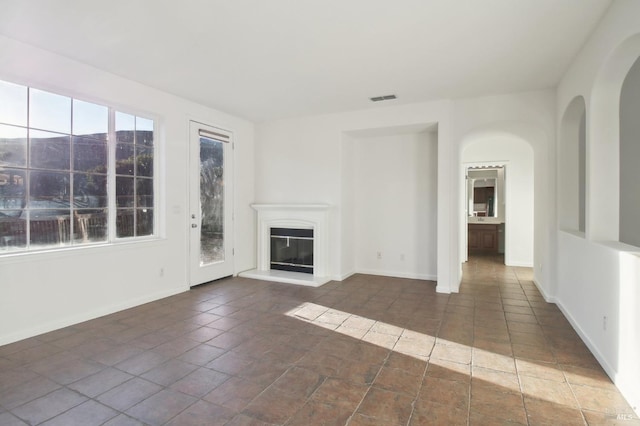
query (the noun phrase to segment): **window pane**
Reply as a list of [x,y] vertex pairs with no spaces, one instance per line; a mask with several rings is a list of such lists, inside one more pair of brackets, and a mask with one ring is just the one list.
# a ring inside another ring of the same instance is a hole
[[136,117],[136,130],[143,131],[153,131],[154,129],[154,122],[153,120],[140,117]]
[[116,174],[125,175],[134,175],[134,164],[135,156],[134,145],[118,143],[116,147]]
[[107,207],[108,203],[107,194],[107,178],[105,175],[85,174],[74,174],[73,193],[74,207],[81,208],[86,208]]
[[137,176],[153,176],[153,147],[136,146],[137,162],[136,160],[137,168]]
[[153,120],[136,117],[136,144],[149,146],[153,145]]
[[74,170],[79,171],[83,171],[95,173],[107,173],[108,159],[107,144],[101,141],[95,139],[73,136],[73,152]]
[[20,210],[14,211],[0,210],[0,252],[15,249],[24,248],[26,245],[26,219],[22,215],[22,211]]
[[[223,142],[216,140],[202,137],[200,140],[200,155],[201,167],[206,167],[212,170],[219,167],[223,167],[224,163],[224,149]],[[221,169],[215,173],[221,175]]]
[[117,142],[134,143],[135,117],[131,115],[119,112],[115,112],[115,124],[116,138]]
[[153,209],[137,209],[137,216],[136,235],[138,236],[153,235]]
[[117,207],[134,207],[134,178],[130,177],[116,177],[116,203]]
[[137,178],[136,181],[137,207],[153,207],[153,179]]
[[70,170],[70,137],[54,133],[38,131],[30,131],[30,166],[36,168],[59,170]]
[[59,209],[64,210],[69,208],[70,198],[70,173],[35,171],[30,171],[30,190],[29,207],[32,209]]
[[106,209],[100,210],[83,210],[79,209],[75,211],[74,218],[74,242],[77,243],[101,242],[107,240],[108,215]]
[[35,89],[30,89],[29,118],[29,127],[69,134],[71,133],[71,98],[58,95]]
[[30,245],[43,246],[68,245],[70,241],[70,214],[68,210],[65,212],[58,210],[32,210],[30,220]]
[[27,126],[27,87],[7,82],[0,81],[0,122],[9,124],[13,124],[21,126]]
[[116,234],[118,238],[130,237],[134,236],[134,209],[121,210],[119,209],[117,214],[116,221]]
[[0,210],[24,209],[26,205],[26,170],[4,168],[0,167]]
[[220,261],[224,261],[224,206],[223,155],[224,151],[223,142],[212,139],[200,137],[200,197],[201,215],[200,234],[201,256],[200,260],[202,265]]
[[13,126],[0,125],[0,165],[26,167],[27,129]]
[[106,140],[108,132],[108,108],[104,106],[73,99],[73,135],[83,135],[88,136],[102,140]]
[[136,144],[140,145],[151,146],[153,145],[153,131],[145,131],[137,130],[136,133]]

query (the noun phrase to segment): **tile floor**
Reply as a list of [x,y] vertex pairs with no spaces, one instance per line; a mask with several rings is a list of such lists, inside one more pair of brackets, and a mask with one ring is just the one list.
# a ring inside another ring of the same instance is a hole
[[19,342],[0,347],[0,425],[44,424],[49,425],[321,425],[378,425],[611,424],[636,425],[640,422],[557,308],[545,302],[531,281],[531,269],[505,267],[494,257],[476,257],[466,264],[460,294],[438,295],[433,282],[360,275],[315,289],[239,278],[227,279],[198,287],[189,292]]

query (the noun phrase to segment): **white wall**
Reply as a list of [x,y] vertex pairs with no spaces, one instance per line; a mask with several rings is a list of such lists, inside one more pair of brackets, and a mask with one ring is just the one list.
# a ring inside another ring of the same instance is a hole
[[[640,357],[640,293],[638,289],[640,265],[639,248],[617,242],[619,229],[619,200],[626,195],[619,193],[619,108],[622,83],[630,68],[640,55],[640,1],[619,0],[614,2],[563,78],[558,88],[557,107],[558,118],[563,117],[574,97],[583,96],[587,105],[586,118],[587,169],[586,174],[586,222],[584,235],[577,235],[561,230],[557,230],[557,284],[556,301],[621,391],[637,412],[640,407],[640,368],[637,361]],[[558,135],[559,146],[565,142],[561,131]],[[607,317],[606,328],[603,317]]]
[[355,178],[355,218],[355,250],[356,272],[363,273],[432,280],[436,280],[437,264],[436,244],[437,237],[437,134],[432,132],[384,136],[362,137],[355,140],[355,157],[353,167]]
[[[127,111],[156,118],[159,129],[157,139],[160,145],[160,174],[157,178],[161,188],[159,196],[161,238],[146,242],[0,257],[0,344],[6,343],[183,291],[188,290],[188,202],[187,198],[188,122],[193,119],[232,131],[236,142],[235,158],[235,271],[246,270],[255,264],[255,237],[253,213],[248,204],[254,199],[253,125],[246,121],[196,104],[36,48],[0,36],[0,79],[6,80],[120,108]],[[162,267],[165,275],[159,275]]]
[[[439,101],[397,106],[387,106],[343,113],[288,119],[262,123],[256,126],[256,203],[326,203],[332,205],[330,242],[331,262],[331,276],[335,279],[342,279],[357,270],[356,265],[353,226],[358,219],[355,214],[355,205],[352,201],[355,194],[353,189],[356,177],[351,167],[356,155],[353,141],[369,134],[377,134],[382,128],[388,134],[399,128],[406,133],[410,128],[415,133],[438,124],[438,148],[437,187],[438,197],[449,198],[453,165],[450,140],[451,122],[451,104],[447,101]],[[438,221],[437,255],[438,291],[449,292],[459,284],[459,265],[457,257],[457,228],[452,227],[451,203],[443,202],[436,205]]]
[[[429,102],[397,106],[393,105],[343,113],[286,119],[262,123],[256,126],[256,203],[326,203],[334,206],[331,229],[331,272],[334,279],[342,279],[357,269],[353,252],[353,216],[355,207],[351,201],[354,195],[350,188],[355,177],[349,167],[356,153],[351,148],[353,140],[381,129],[438,124],[437,211],[437,263],[438,291],[458,291],[461,273],[461,260],[466,249],[463,232],[466,225],[462,157],[463,148],[474,141],[496,136],[526,141],[532,147],[534,160],[534,227],[537,231],[534,237],[534,272],[536,281],[543,292],[551,290],[552,234],[555,224],[555,193],[552,186],[555,181],[555,150],[551,148],[555,129],[555,93],[550,90],[449,101]],[[492,159],[500,158],[500,152],[496,152]],[[391,246],[381,251],[394,251]]]
[[505,264],[512,266],[534,267],[534,175],[533,150],[526,142],[506,136],[496,136],[483,140],[478,140],[466,146],[462,154],[464,163],[479,163],[497,161],[505,164],[505,199],[506,203],[505,220]]
[[344,279],[356,272],[356,228],[357,224],[356,209],[356,172],[355,168],[356,156],[356,142],[358,139],[347,134],[342,134],[341,165],[341,201],[340,208],[341,212],[340,219],[340,237],[342,241],[339,245],[341,270],[337,273],[333,272],[336,279]]

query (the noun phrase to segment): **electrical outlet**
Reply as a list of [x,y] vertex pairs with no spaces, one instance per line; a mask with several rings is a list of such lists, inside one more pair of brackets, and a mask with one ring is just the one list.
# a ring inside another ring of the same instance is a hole
[[401,254],[400,255],[400,260],[403,261],[405,260],[405,254],[403,253]]
[[603,328],[603,331],[606,331],[607,329],[607,324],[608,320],[607,316],[603,316],[603,320],[602,324]]
[[377,254],[377,259],[380,260],[382,259],[382,252],[378,251]]
[[163,267],[161,268],[160,268],[159,272],[159,276],[162,277],[164,276],[164,272],[165,272]]

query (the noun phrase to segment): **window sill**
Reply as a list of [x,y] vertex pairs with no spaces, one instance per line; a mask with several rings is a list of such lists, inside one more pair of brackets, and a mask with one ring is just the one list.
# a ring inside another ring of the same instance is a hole
[[67,258],[71,256],[91,256],[103,251],[134,249],[138,250],[143,246],[153,247],[162,244],[167,238],[158,237],[154,237],[120,240],[116,242],[108,243],[99,243],[65,247],[55,247],[43,248],[40,250],[22,251],[8,252],[0,254],[0,263],[34,262],[40,259],[45,259],[49,260],[59,258]]

